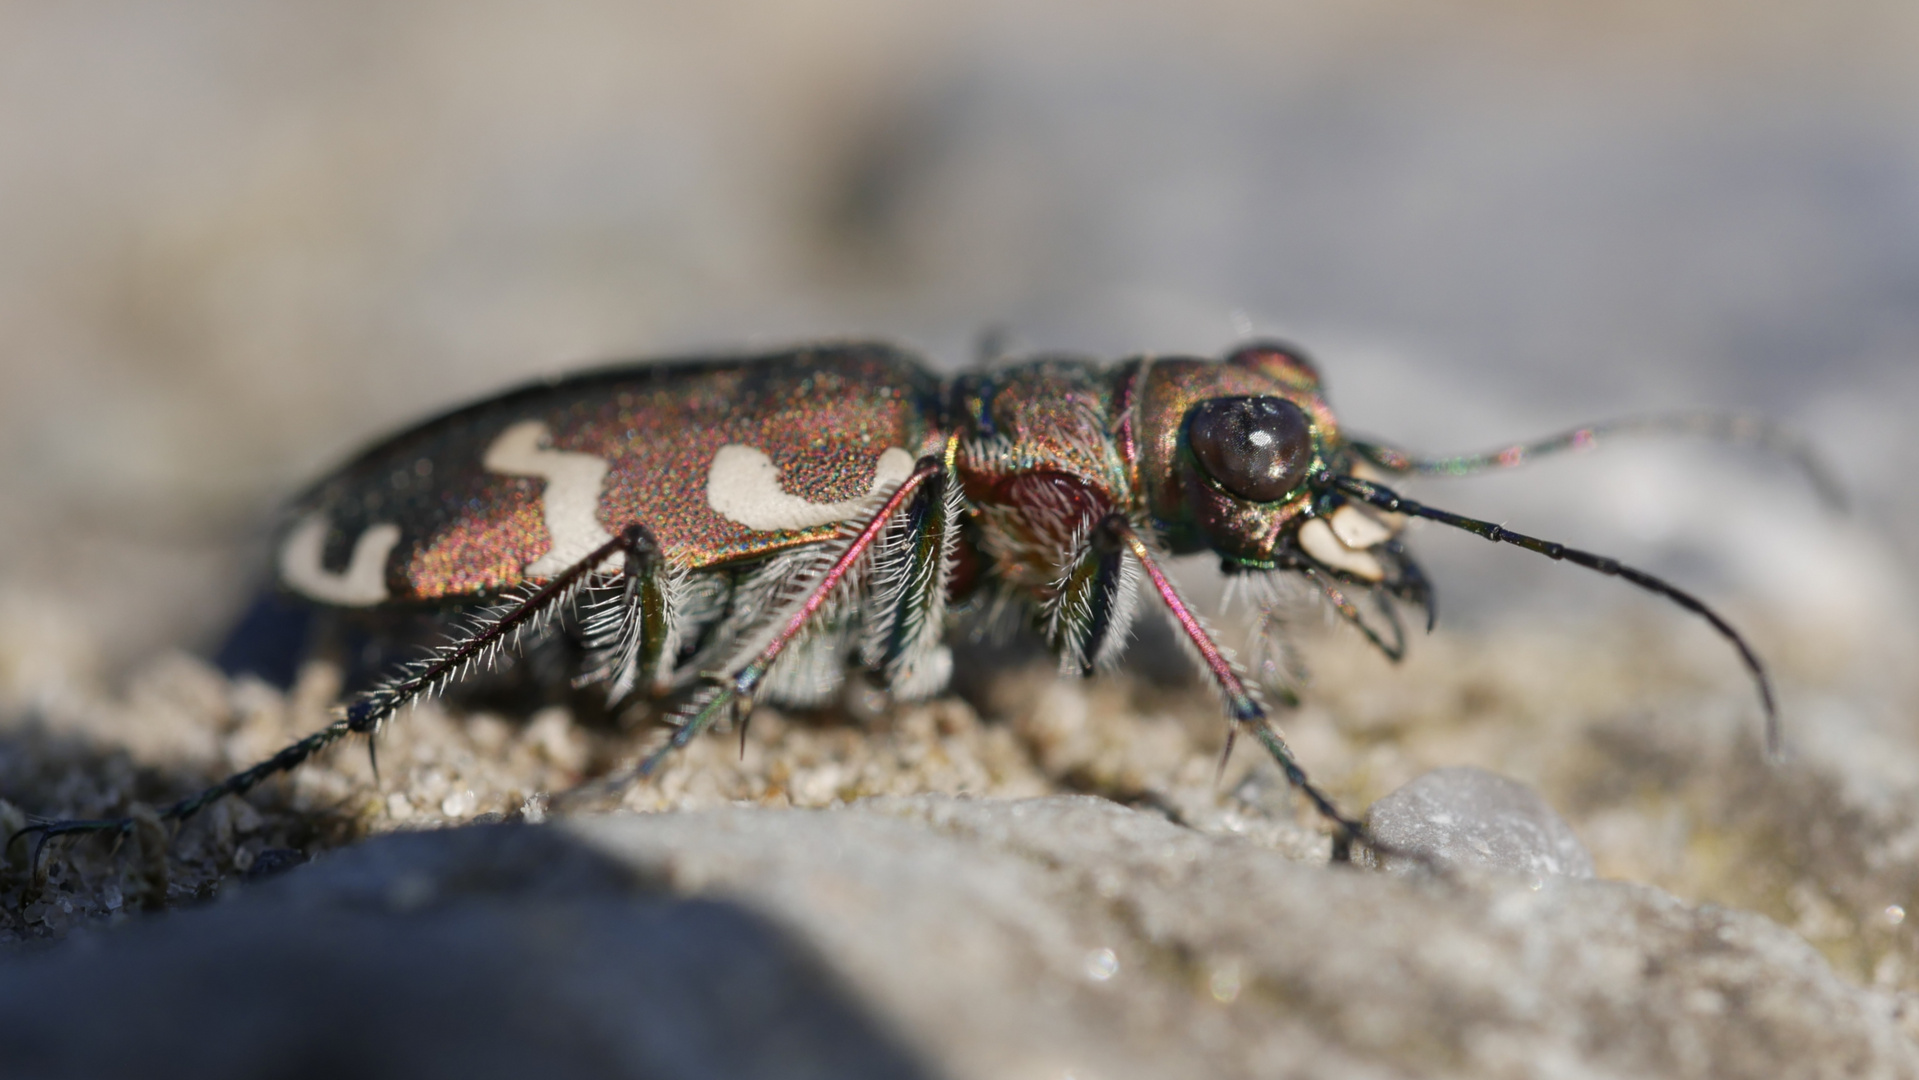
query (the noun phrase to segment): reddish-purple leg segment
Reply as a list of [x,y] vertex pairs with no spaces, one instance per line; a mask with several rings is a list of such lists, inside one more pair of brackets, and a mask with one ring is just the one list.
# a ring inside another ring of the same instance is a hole
[[1115,523],[1127,547],[1138,560],[1165,604],[1197,650],[1226,700],[1233,720],[1224,754],[1231,754],[1234,737],[1242,724],[1250,726],[1255,737],[1279,765],[1287,780],[1310,800],[1319,813],[1338,827],[1334,851],[1335,861],[1349,861],[1351,844],[1355,842],[1379,849],[1362,824],[1346,816],[1305,774],[1234,666],[1155,560],[1149,548],[1130,524]]
[[638,769],[640,777],[648,776],[669,755],[712,725],[724,709],[737,701],[748,699],[782,651],[790,644],[879,537],[886,526],[922,486],[942,473],[946,466],[939,458],[923,458],[871,518],[788,618],[784,626],[752,661],[726,681],[719,693],[705,703],[679,727],[670,740],[645,758]]

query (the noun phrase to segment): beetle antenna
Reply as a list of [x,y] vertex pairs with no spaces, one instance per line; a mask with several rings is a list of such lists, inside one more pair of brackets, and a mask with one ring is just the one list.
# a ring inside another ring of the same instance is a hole
[[1776,758],[1780,753],[1779,723],[1773,686],[1762,661],[1740,633],[1701,600],[1655,576],[1608,557],[1511,531],[1497,524],[1430,507],[1404,497],[1376,483],[1349,476],[1334,475],[1327,482],[1343,494],[1387,511],[1431,520],[1472,533],[1490,541],[1511,544],[1558,561],[1566,561],[1609,576],[1618,577],[1642,589],[1662,596],[1706,620],[1719,634],[1734,646],[1754,681],[1765,713],[1765,740],[1768,754]]
[[1594,448],[1601,440],[1615,435],[1672,434],[1700,437],[1736,446],[1754,448],[1786,459],[1804,475],[1822,501],[1835,511],[1846,512],[1849,499],[1835,474],[1805,439],[1792,430],[1769,419],[1755,415],[1706,412],[1683,412],[1624,418],[1565,431],[1541,439],[1478,453],[1443,457],[1422,456],[1373,440],[1352,439],[1347,442],[1364,459],[1395,474],[1460,476],[1517,466],[1535,458]]

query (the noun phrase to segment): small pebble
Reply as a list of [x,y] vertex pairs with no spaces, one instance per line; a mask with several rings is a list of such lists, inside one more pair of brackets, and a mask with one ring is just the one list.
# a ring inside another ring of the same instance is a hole
[[[1592,857],[1567,822],[1530,787],[1501,775],[1473,767],[1451,767],[1427,772],[1373,804],[1368,818],[1371,829],[1381,843],[1409,854],[1422,855],[1440,863],[1533,877],[1556,876],[1591,879],[1597,873]],[[1407,859],[1387,857],[1383,862],[1386,869],[1407,870]]]

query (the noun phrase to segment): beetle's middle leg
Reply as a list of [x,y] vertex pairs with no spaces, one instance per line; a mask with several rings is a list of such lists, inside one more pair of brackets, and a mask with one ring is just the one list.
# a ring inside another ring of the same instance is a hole
[[944,643],[948,594],[952,581],[964,507],[959,485],[952,480],[950,459],[940,475],[930,478],[880,535],[874,555],[873,594],[867,604],[859,655],[863,665],[900,700],[920,700],[942,691],[950,680],[953,656]]
[[682,635],[681,607],[686,574],[667,559],[662,548],[645,527],[635,524],[625,529],[623,571],[611,595],[584,602],[583,627],[589,653],[586,671],[574,680],[575,687],[608,682],[607,704],[617,704],[640,686],[656,698],[669,690]]
[[709,675],[709,683],[681,713],[682,720],[668,741],[644,758],[636,770],[639,777],[650,775],[672,753],[679,750],[732,709],[751,700],[780,654],[803,632],[925,488],[932,487],[937,498],[942,499],[951,463],[933,455],[921,459],[913,470],[851,536],[828,568],[810,583],[805,594],[783,619],[777,620],[777,628],[750,659]]

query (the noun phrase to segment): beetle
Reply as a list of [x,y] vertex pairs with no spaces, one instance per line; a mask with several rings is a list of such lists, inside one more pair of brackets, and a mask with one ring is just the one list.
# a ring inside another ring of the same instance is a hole
[[[1702,602],[1666,581],[1618,561],[1419,503],[1385,485],[1390,476],[1466,473],[1586,445],[1625,429],[1683,430],[1768,445],[1793,457],[1829,492],[1831,483],[1799,442],[1753,419],[1686,415],[1592,427],[1478,456],[1426,459],[1342,430],[1307,354],[1279,341],[1253,341],[1218,359],[1143,356],[1109,366],[1070,357],[1037,358],[942,379],[910,353],[881,343],[831,343],[754,356],[696,358],[611,367],[529,385],[435,417],[368,449],[291,502],[273,543],[278,588],[331,609],[385,611],[452,605],[478,607],[449,639],[351,699],[328,726],[160,813],[175,822],[283,772],[350,735],[373,737],[398,710],[511,651],[564,615],[578,620],[589,655],[581,682],[603,683],[614,701],[636,693],[679,700],[670,736],[639,763],[640,776],[730,714],[744,720],[754,701],[818,705],[858,670],[907,701],[940,693],[953,668],[945,637],[957,606],[992,603],[1026,612],[1067,674],[1086,675],[1114,664],[1149,596],[1169,614],[1225,706],[1228,756],[1240,732],[1254,737],[1333,829],[1335,859],[1372,840],[1306,774],[1269,719],[1262,692],[1161,566],[1167,556],[1206,552],[1258,598],[1284,577],[1303,578],[1394,659],[1403,646],[1396,603],[1434,612],[1431,588],[1399,537],[1406,520],[1419,517],[1623,579],[1698,614],[1732,645],[1755,683],[1775,748],[1778,715],[1767,670],[1741,634]],[[38,836],[131,831],[132,819],[37,821]],[[1377,631],[1355,596],[1388,621]]]

